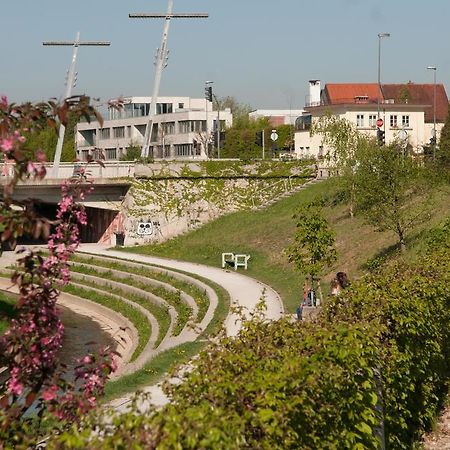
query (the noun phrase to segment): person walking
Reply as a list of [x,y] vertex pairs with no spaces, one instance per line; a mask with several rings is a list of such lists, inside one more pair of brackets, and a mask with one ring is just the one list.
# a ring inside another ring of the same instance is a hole
[[298,321],[302,321],[303,319],[303,303],[300,303],[296,310],[297,320]]

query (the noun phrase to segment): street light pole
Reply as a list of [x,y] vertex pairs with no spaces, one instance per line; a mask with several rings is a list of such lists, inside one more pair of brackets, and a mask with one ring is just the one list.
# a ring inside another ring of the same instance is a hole
[[433,160],[435,160],[435,152],[437,139],[436,130],[436,77],[437,67],[435,66],[428,66],[427,69],[429,70],[433,70],[434,74],[434,78],[433,97]]
[[385,32],[383,33],[378,33],[378,84],[379,92],[377,98],[377,118],[380,118],[380,105],[381,83],[381,42],[382,38],[386,37],[390,37],[390,33]]

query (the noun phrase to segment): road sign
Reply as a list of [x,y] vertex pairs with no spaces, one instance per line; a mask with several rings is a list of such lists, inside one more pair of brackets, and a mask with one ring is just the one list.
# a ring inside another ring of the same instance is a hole
[[399,139],[403,141],[406,141],[408,137],[408,133],[405,131],[407,130],[401,129],[398,134]]
[[376,122],[376,126],[379,128],[381,128],[383,126],[383,122],[384,123],[382,118],[378,118]]
[[278,133],[277,135],[276,131],[272,131],[271,135],[270,136],[272,141],[276,141],[278,138]]

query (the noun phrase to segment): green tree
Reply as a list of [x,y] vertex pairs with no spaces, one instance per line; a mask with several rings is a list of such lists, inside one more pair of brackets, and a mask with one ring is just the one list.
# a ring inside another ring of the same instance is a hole
[[323,201],[314,201],[300,207],[296,212],[293,217],[296,221],[296,231],[293,242],[286,250],[289,261],[293,263],[295,267],[300,273],[307,274],[313,287],[315,279],[318,281],[318,288],[321,301],[323,300],[319,276],[325,268],[331,265],[337,258],[335,246],[335,235],[323,213]]
[[225,135],[225,140],[222,152],[223,157],[246,159],[261,158],[262,154],[262,148],[255,143],[256,132],[264,130],[266,138],[270,135],[270,127],[268,119],[262,118],[255,120],[251,119],[247,116],[234,117],[233,126],[226,130]]
[[369,224],[373,225],[379,232],[389,230],[397,235],[398,245],[403,253],[406,249],[406,235],[414,226],[428,217],[432,207],[430,196],[430,178],[427,168],[422,165],[420,161],[405,154],[395,145],[380,147],[368,146],[364,158],[360,159],[356,174],[356,180],[357,205]]
[[356,206],[356,187],[355,176],[359,161],[363,156],[368,146],[376,145],[375,141],[358,132],[353,124],[347,120],[329,114],[324,116],[314,123],[311,130],[311,135],[320,134],[322,137],[322,142],[328,150],[326,157],[328,162],[339,176],[338,180],[345,200],[349,202],[349,214],[353,218]]
[[[24,150],[31,153],[37,149],[40,149],[44,151],[46,156],[46,160],[50,162],[54,160],[58,136],[58,130],[51,123],[43,126],[41,130],[37,133],[25,133],[26,141],[24,146]],[[61,161],[66,162],[71,162],[76,159],[75,138],[75,130],[79,117],[75,114],[69,113],[65,131],[65,135],[61,155]]]
[[126,149],[126,153],[121,156],[120,160],[123,161],[132,161],[139,160],[141,157],[141,147],[138,145],[133,143]]
[[249,113],[252,111],[252,107],[247,104],[243,104],[237,101],[233,96],[227,96],[222,98],[218,98],[216,102],[214,102],[213,107],[216,111],[218,106],[222,109],[227,109],[228,107],[233,115],[233,121],[239,120],[241,118],[247,118]]
[[436,158],[439,164],[439,165],[450,166],[450,107],[445,121],[445,123],[440,134],[439,146],[436,152]]

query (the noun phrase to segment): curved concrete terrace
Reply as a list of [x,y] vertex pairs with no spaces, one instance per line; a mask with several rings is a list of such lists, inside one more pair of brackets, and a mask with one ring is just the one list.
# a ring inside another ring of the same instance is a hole
[[[81,253],[88,253],[101,256],[109,256],[119,259],[157,265],[183,271],[189,273],[198,275],[214,282],[223,287],[229,293],[232,306],[243,307],[249,312],[254,309],[262,297],[264,296],[267,308],[264,314],[267,319],[276,320],[280,318],[284,313],[284,309],[283,304],[279,295],[274,289],[250,277],[238,273],[200,264],[180,261],[113,250],[97,244],[82,244],[78,251]],[[225,322],[225,328],[228,336],[233,336],[237,335],[241,327],[239,316],[237,314],[230,312]]]

